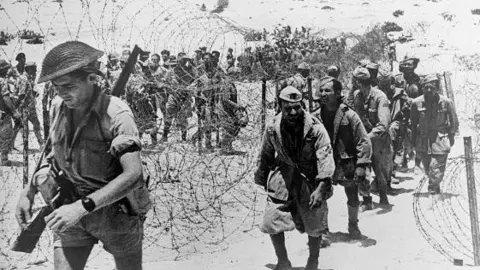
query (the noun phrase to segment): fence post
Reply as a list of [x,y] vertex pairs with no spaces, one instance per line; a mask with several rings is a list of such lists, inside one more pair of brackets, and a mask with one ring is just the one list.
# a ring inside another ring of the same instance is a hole
[[263,78],[262,81],[262,92],[261,111],[261,133],[263,135],[265,129],[266,119],[266,89],[267,87],[266,82],[267,82],[266,78]]
[[29,173],[29,161],[28,156],[29,142],[28,140],[29,136],[28,115],[28,114],[25,109],[24,109],[22,113],[22,122],[23,130],[22,134],[23,140],[23,187],[24,187],[28,184],[29,178],[28,171]]
[[[447,71],[448,72],[444,72],[445,87],[446,89],[447,96],[452,102],[454,109],[456,109],[456,106],[454,94],[452,85],[451,78],[452,73]],[[459,131],[458,128],[456,131],[456,135],[459,135]]]
[[313,104],[312,87],[312,78],[310,77],[308,78],[307,79],[307,83],[308,95],[309,107],[309,111],[310,113],[313,109]]
[[480,240],[478,212],[477,204],[475,180],[474,169],[473,164],[472,143],[470,135],[469,137],[464,137],[465,161],[466,167],[467,183],[469,204],[470,216],[471,229],[473,246],[474,258],[474,265],[479,267],[480,263]]

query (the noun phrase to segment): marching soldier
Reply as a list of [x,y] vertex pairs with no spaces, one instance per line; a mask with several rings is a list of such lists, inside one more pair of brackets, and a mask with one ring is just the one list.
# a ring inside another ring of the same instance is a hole
[[[372,144],[372,166],[375,173],[375,184],[380,197],[380,205],[389,205],[387,194],[387,188],[391,181],[393,151],[391,143],[391,139],[388,130],[390,123],[390,117],[389,102],[385,94],[377,88],[371,86],[369,71],[365,68],[361,67],[357,67],[353,73],[354,80],[359,89],[355,90],[353,94],[353,99],[354,109],[360,117],[365,127]],[[364,196],[364,200],[362,206],[362,210],[369,210],[373,209],[372,196]]]
[[424,77],[421,82],[423,94],[412,101],[411,109],[412,139],[415,145],[415,149],[420,156],[425,170],[425,174],[429,181],[428,188],[429,193],[438,195],[441,191],[440,184],[443,179],[446,167],[446,164],[449,152],[455,141],[455,133],[458,128],[458,119],[452,101],[442,95],[439,94],[438,78],[435,74],[431,74]]
[[[51,114],[52,125],[51,132],[51,149],[48,153],[50,165],[38,171],[22,192],[17,203],[16,214],[17,221],[22,229],[26,228],[30,220],[34,197],[38,190],[38,181],[66,181],[61,194],[70,202],[58,207],[45,217],[45,224],[53,231],[54,269],[83,269],[95,244],[101,241],[105,250],[113,255],[117,269],[142,269],[142,239],[144,238],[143,225],[147,211],[152,207],[142,170],[142,164],[140,155],[141,145],[132,113],[127,105],[118,98],[103,94],[96,84],[96,76],[99,72],[95,63],[104,53],[78,41],[70,41],[58,45],[48,52],[43,62],[39,82],[52,81],[58,95],[52,103]],[[61,179],[52,180],[55,171],[60,171]],[[64,189],[69,186],[69,193]]]
[[[412,150],[411,145],[411,131],[409,125],[411,100],[404,89],[395,87],[394,84],[395,79],[387,68],[383,67],[379,69],[378,80],[378,88],[384,92],[389,100],[390,104],[390,119],[391,123],[389,128],[389,132],[392,140],[394,152],[393,158],[394,170],[400,171],[404,171],[408,170],[408,161],[407,154],[410,154]],[[396,153],[402,151],[403,148],[403,155],[400,169],[395,162]]]
[[[319,104],[319,108],[311,114],[321,121],[325,127],[329,135],[332,146],[335,163],[335,172],[332,179],[333,183],[344,186],[347,197],[348,219],[348,230],[349,234],[352,239],[360,239],[361,234],[358,224],[359,198],[358,194],[360,189],[361,194],[368,194],[369,183],[366,177],[366,170],[369,166],[371,162],[370,158],[372,150],[370,140],[359,116],[350,108],[346,105],[342,103],[343,97],[341,96],[342,86],[340,82],[332,77],[328,76],[314,82],[314,98],[315,103]],[[328,211],[326,211],[324,222],[328,225]]]
[[[285,242],[284,232],[297,228],[300,232],[305,232],[308,236],[309,255],[305,269],[310,270],[317,269],[323,226],[322,220],[326,206],[325,201],[332,196],[331,180],[335,167],[330,140],[327,132],[322,124],[303,109],[301,104],[302,98],[302,93],[290,85],[282,90],[279,96],[281,103],[281,112],[271,121],[267,124],[261,145],[257,170],[255,174],[255,183],[268,191],[267,206],[261,227],[261,231],[270,235],[278,260],[275,270],[291,269],[291,264],[288,258]],[[273,174],[269,176],[271,170]]]

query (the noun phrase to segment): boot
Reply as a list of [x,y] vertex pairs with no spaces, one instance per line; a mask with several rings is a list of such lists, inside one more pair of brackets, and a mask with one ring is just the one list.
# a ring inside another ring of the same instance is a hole
[[356,240],[360,239],[362,235],[359,229],[358,224],[358,215],[359,207],[352,207],[347,204],[348,210],[348,230],[350,237],[351,238]]
[[390,205],[388,200],[387,193],[386,191],[382,191],[384,192],[379,192],[380,201],[379,202],[380,205]]
[[308,236],[309,255],[306,266],[305,265],[305,270],[317,270],[318,268],[318,261],[320,249],[321,237],[322,236],[316,237]]
[[274,270],[291,270],[292,268],[291,263],[288,258],[287,251],[285,245],[285,238],[284,233],[280,233],[278,234],[274,234],[270,235],[271,240],[274,247],[278,262]]
[[373,210],[373,206],[372,197],[370,196],[364,196],[363,199],[363,201],[361,205],[361,211],[363,212],[371,210]]

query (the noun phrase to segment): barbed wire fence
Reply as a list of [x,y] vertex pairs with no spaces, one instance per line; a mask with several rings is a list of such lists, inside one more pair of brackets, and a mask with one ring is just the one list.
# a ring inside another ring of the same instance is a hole
[[[275,114],[275,101],[279,82],[294,75],[296,71],[294,67],[300,61],[306,61],[311,64],[313,74],[318,77],[324,75],[326,67],[333,64],[342,67],[341,81],[350,82],[350,73],[361,59],[367,58],[380,62],[387,62],[386,51],[387,41],[379,26],[375,26],[363,35],[345,34],[341,33],[334,39],[322,39],[322,31],[312,37],[312,46],[326,48],[300,60],[280,64],[273,74],[253,67],[252,74],[240,78],[235,82],[239,95],[239,104],[246,107],[250,120],[248,127],[242,128],[233,146],[243,154],[228,156],[217,153],[199,153],[193,143],[180,141],[178,128],[173,127],[171,139],[154,151],[143,151],[144,171],[151,176],[150,187],[154,207],[146,219],[144,247],[146,262],[165,259],[180,259],[193,254],[214,252],[226,248],[226,239],[240,232],[247,232],[256,228],[263,210],[261,200],[264,194],[255,187],[252,180],[262,127],[262,79],[266,77],[266,107],[267,118]],[[94,1],[82,0],[74,3],[39,1],[18,1],[17,5],[26,9],[28,16],[20,25],[15,19],[13,9],[0,5],[0,12],[15,33],[7,50],[0,45],[1,56],[13,61],[16,52],[25,51],[40,61],[52,46],[64,41],[79,39],[108,52],[118,51],[122,47],[137,44],[143,49],[153,52],[168,49],[174,52],[191,52],[201,46],[218,50],[224,55],[228,47],[233,47],[235,55],[239,55],[245,47],[258,45],[244,39],[254,31],[183,0],[172,0],[160,3],[153,0],[145,1],[142,6],[132,5],[131,1]],[[462,157],[454,157],[449,160],[446,176],[442,184],[443,196],[430,200],[421,195],[414,198],[414,212],[417,224],[425,239],[437,250],[449,259],[460,258],[472,259],[471,237],[469,228],[464,165]],[[26,255],[10,252],[9,245],[16,236],[17,226],[14,216],[14,208],[21,186],[21,167],[1,167],[0,172],[0,187],[2,194],[0,198],[0,223],[2,228],[0,252],[1,261],[0,268],[21,268],[34,264],[52,263],[52,232],[45,230],[37,249],[31,254]],[[478,84],[477,56],[467,57],[457,57],[458,66],[465,68],[453,74],[458,114],[469,116],[460,119],[478,133],[474,126],[472,111],[477,112],[479,101],[475,94]],[[27,45],[21,34],[26,29],[33,29],[42,36],[43,45]],[[106,254],[97,247],[89,260],[95,263],[101,263]],[[198,129],[196,114],[193,114],[188,123],[188,135],[194,134]],[[30,173],[39,154],[33,153],[30,157]],[[415,192],[420,194],[426,182],[424,178]],[[50,20],[44,20],[45,9],[49,10]],[[478,141],[474,152],[478,154],[479,146]]]

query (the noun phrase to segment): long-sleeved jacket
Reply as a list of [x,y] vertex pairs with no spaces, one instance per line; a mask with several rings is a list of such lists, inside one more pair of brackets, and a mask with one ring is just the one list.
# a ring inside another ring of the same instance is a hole
[[[258,167],[255,173],[255,183],[262,186],[267,187],[267,182],[270,171],[274,171],[274,173],[280,173],[288,190],[298,181],[303,181],[294,175],[301,175],[314,186],[317,180],[333,177],[335,167],[330,139],[326,130],[319,120],[313,117],[308,113],[304,111],[304,122],[303,137],[301,143],[303,146],[298,156],[297,162],[294,162],[287,152],[286,148],[283,144],[281,129],[282,112],[275,116],[267,125],[263,137],[258,160]],[[273,197],[286,201],[289,194],[275,194],[277,190],[273,190]]]
[[452,101],[442,95],[437,95],[432,102],[432,104],[427,104],[423,95],[413,99],[411,107],[412,140],[415,144],[416,150],[422,152],[430,154],[444,154],[449,153],[451,145],[450,146],[449,136],[454,136],[456,131],[458,128],[458,119]]
[[372,87],[368,96],[364,97],[360,90],[355,90],[354,95],[354,109],[360,117],[370,137],[380,136],[387,132],[390,124],[390,115],[389,102],[387,96],[380,90],[376,87]]
[[[357,165],[362,164],[370,164],[372,151],[370,140],[358,114],[356,113],[345,104],[341,104],[337,110],[335,115],[333,129],[334,127],[333,134],[331,131],[331,141],[333,149],[333,153],[335,161],[339,159],[355,159]],[[320,109],[312,114],[322,122]]]
[[395,121],[399,121],[403,123],[408,123],[410,115],[410,109],[412,98],[411,100],[403,88],[395,88],[393,94],[391,98],[389,98],[390,104],[390,118],[391,122]]

